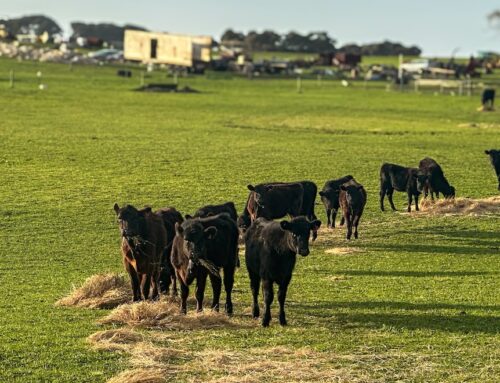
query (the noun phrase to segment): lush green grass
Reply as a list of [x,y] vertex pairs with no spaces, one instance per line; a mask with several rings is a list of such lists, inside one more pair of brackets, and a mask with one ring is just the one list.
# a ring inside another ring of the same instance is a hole
[[[348,255],[325,254],[327,247],[347,246],[342,228],[327,234],[327,243],[316,243],[310,256],[299,260],[289,292],[288,313],[290,327],[283,329],[273,320],[271,328],[195,331],[187,348],[242,348],[281,345],[292,347],[309,346],[315,350],[342,355],[373,354],[364,371],[373,379],[392,380],[378,367],[376,355],[396,353],[404,357],[388,357],[383,364],[399,371],[414,368],[414,358],[424,357],[432,366],[419,381],[498,381],[500,349],[499,216],[467,217],[428,217],[378,211],[378,170],[384,160],[414,166],[426,155],[440,161],[459,196],[484,197],[496,194],[496,181],[484,149],[500,146],[498,113],[477,113],[478,98],[404,94],[360,87],[344,88],[333,82],[303,81],[303,93],[297,94],[294,80],[266,80],[183,78],[180,82],[200,90],[201,94],[147,94],[131,91],[140,80],[116,78],[113,68],[86,67],[18,62],[0,59],[0,154],[1,176],[0,233],[2,295],[0,299],[0,381],[100,382],[124,368],[123,359],[115,354],[90,351],[83,339],[99,328],[94,321],[105,313],[97,310],[55,308],[52,303],[90,275],[106,271],[120,271],[119,238],[112,207],[114,202],[157,207],[171,205],[188,214],[203,204],[233,200],[241,210],[247,194],[245,185],[264,181],[310,179],[321,185],[328,179],[351,173],[368,189],[369,201],[360,228],[361,239],[350,243],[361,251]],[[237,316],[251,304],[245,267],[237,272],[234,299]],[[48,90],[39,92],[35,75],[41,69]],[[16,68],[16,88],[8,89],[8,70]],[[405,198],[401,193],[394,198],[403,210]],[[166,80],[163,74],[155,73],[150,81]],[[325,221],[323,210],[318,207],[320,218]]]

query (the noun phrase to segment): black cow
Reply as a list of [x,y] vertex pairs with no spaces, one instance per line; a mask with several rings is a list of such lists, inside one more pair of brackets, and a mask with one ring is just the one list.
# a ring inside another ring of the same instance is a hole
[[177,278],[179,279],[181,291],[181,313],[187,313],[187,298],[189,294],[189,285],[196,279],[197,283],[195,295],[197,302],[197,311],[202,311],[205,287],[207,277],[209,273],[213,291],[212,309],[218,311],[221,289],[221,279],[218,273],[223,268],[223,280],[226,293],[226,301],[225,310],[228,315],[232,315],[233,309],[231,296],[234,280],[234,275],[238,253],[238,230],[235,222],[227,213],[203,218],[186,219],[182,224],[177,223],[175,227],[176,231],[171,256],[172,264],[176,271]]
[[434,192],[439,199],[439,193],[443,194],[445,198],[451,198],[455,197],[455,188],[451,186],[445,176],[440,165],[434,160],[431,158],[427,157],[420,161],[419,166],[419,173],[422,175],[427,176],[427,179],[424,185],[423,192],[424,190],[424,198],[426,198],[430,190],[431,197],[434,201]]
[[483,91],[481,99],[482,104],[483,108],[493,110],[496,92],[495,89],[489,88]]
[[[277,182],[255,185],[257,186],[248,185],[248,189],[251,191],[242,215],[238,219],[238,225],[240,230],[244,232],[255,218],[262,217],[269,219],[273,219],[282,218],[288,215],[293,218],[301,215],[305,216],[310,220],[314,220],[317,218],[314,211],[315,203],[317,192],[317,187],[315,183],[310,181],[298,181],[300,182],[288,183]],[[313,231],[313,241],[317,236],[317,232]],[[302,188],[302,197],[300,197],[300,185]]]
[[175,271],[171,263],[171,252],[173,240],[175,236],[175,223],[182,223],[184,219],[183,220],[182,214],[172,207],[167,207],[155,211],[155,214],[161,218],[165,227],[167,235],[167,245],[162,256],[160,274],[160,289],[163,294],[168,294],[170,286],[172,282],[172,295],[177,296],[177,288]]
[[417,168],[410,168],[388,163],[384,163],[381,168],[380,173],[380,207],[383,212],[384,210],[384,198],[386,194],[393,210],[397,210],[394,205],[393,200],[393,194],[394,190],[401,192],[406,192],[408,196],[408,212],[411,211],[412,198],[414,197],[415,201],[416,210],[419,211],[418,202],[418,197],[422,191],[427,178],[426,176],[420,175]]
[[353,176],[349,175],[333,180],[327,181],[324,186],[322,190],[319,194],[323,203],[324,204],[328,222],[327,223],[328,228],[332,227],[333,229],[335,226],[335,222],[337,213],[340,206],[339,201],[340,186],[345,183],[353,179]]
[[346,238],[350,241],[354,226],[354,237],[358,239],[358,227],[367,199],[367,195],[366,191],[362,185],[352,179],[340,186],[339,202],[342,208],[343,213],[343,217],[342,221],[346,221],[347,231]]
[[284,308],[287,290],[296,261],[296,253],[306,257],[309,253],[309,239],[311,230],[318,230],[321,224],[318,220],[311,222],[305,217],[301,216],[288,221],[277,222],[259,218],[254,221],[246,233],[245,242],[245,257],[248,270],[253,298],[253,318],[259,317],[259,311],[258,298],[260,282],[262,279],[265,308],[262,325],[268,327],[271,319],[270,307],[274,298],[273,283],[279,284],[278,299],[280,308],[279,319],[281,325],[287,325]]
[[[216,205],[207,205],[199,209],[194,213],[193,217],[204,218],[211,216],[218,215],[216,214],[227,213],[235,222],[237,219],[237,212],[235,206],[233,202],[225,202],[227,203]],[[185,217],[188,218],[188,216]]]
[[492,165],[494,168],[499,182],[498,189],[500,192],[500,150],[490,149],[492,150],[486,150],[485,152],[490,158]]

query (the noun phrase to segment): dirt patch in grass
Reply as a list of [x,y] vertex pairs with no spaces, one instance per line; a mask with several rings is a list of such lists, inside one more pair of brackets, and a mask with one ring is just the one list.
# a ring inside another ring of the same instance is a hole
[[422,201],[420,207],[421,209],[420,214],[431,215],[465,215],[476,216],[492,214],[500,214],[500,195],[488,198],[480,199],[463,198],[445,199],[441,199],[433,201],[429,199]]
[[361,249],[354,247],[332,247],[334,248],[329,248],[325,250],[325,253],[328,254],[341,255],[345,255],[357,253],[361,252]]
[[116,307],[131,300],[131,294],[129,284],[126,280],[125,276],[113,273],[107,273],[94,275],[86,279],[81,287],[73,287],[73,291],[67,296],[62,298],[55,303],[59,306],[70,306],[107,309]]
[[201,313],[191,311],[186,315],[180,313],[179,306],[175,300],[169,300],[167,301],[152,302],[144,301],[131,304],[125,304],[116,308],[108,315],[100,320],[99,323],[104,324],[119,324],[151,328],[160,328],[170,330],[206,329],[224,327],[232,328],[246,326],[230,319],[226,314],[215,312],[210,310],[206,310]]

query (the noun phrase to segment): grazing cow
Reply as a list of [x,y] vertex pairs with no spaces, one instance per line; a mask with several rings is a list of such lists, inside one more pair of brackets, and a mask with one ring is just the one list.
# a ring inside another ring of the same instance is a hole
[[182,214],[172,207],[168,207],[157,210],[155,214],[161,218],[165,227],[167,235],[167,245],[164,252],[161,263],[160,280],[160,288],[161,292],[168,295],[170,287],[172,283],[172,295],[177,296],[177,288],[175,272],[171,262],[171,252],[173,240],[175,236],[175,223],[182,223],[184,219],[183,220]]
[[187,313],[187,299],[189,292],[189,285],[196,279],[197,283],[195,295],[197,302],[197,312],[202,311],[207,274],[210,276],[213,292],[212,308],[218,312],[221,289],[221,278],[219,272],[222,267],[224,273],[223,280],[226,293],[226,301],[225,310],[228,315],[232,315],[233,309],[231,296],[234,280],[234,275],[238,253],[238,230],[235,222],[227,213],[203,218],[186,219],[182,224],[176,223],[175,227],[176,231],[172,251],[171,258],[181,289],[181,313]]
[[296,261],[297,253],[303,256],[309,255],[309,239],[311,230],[317,230],[322,223],[317,220],[310,222],[306,217],[300,216],[288,221],[277,222],[259,218],[254,221],[245,236],[245,257],[248,270],[253,298],[253,318],[259,317],[259,311],[258,298],[260,282],[262,280],[265,308],[262,325],[268,327],[271,319],[270,307],[274,297],[273,283],[279,284],[278,299],[280,308],[279,319],[281,325],[287,325],[284,308],[287,290]]
[[358,239],[358,228],[359,222],[366,204],[367,194],[363,186],[354,180],[350,180],[340,186],[339,202],[343,213],[343,219],[346,223],[347,229],[346,239],[350,240],[354,226],[354,238]]
[[384,210],[384,198],[386,194],[393,210],[397,210],[394,205],[393,200],[393,194],[394,190],[407,193],[408,197],[408,212],[411,212],[412,199],[414,196],[416,210],[419,211],[418,202],[418,197],[421,192],[428,177],[419,174],[418,169],[403,167],[395,164],[385,163],[381,166],[380,175],[380,207],[383,212]]
[[481,99],[482,104],[483,108],[491,110],[494,108],[495,94],[496,93],[495,89],[489,88],[483,91]]
[[164,250],[167,245],[167,234],[162,221],[158,216],[152,213],[151,208],[146,208],[139,210],[130,205],[120,208],[115,202],[114,209],[117,215],[122,239],[121,249],[123,257],[124,266],[130,277],[133,294],[133,300],[138,301],[142,299],[148,299],[151,285],[153,288],[151,299],[156,300],[159,296],[158,290],[160,267],[161,260]]
[[[250,192],[244,212],[238,219],[238,224],[240,231],[244,232],[250,225],[252,221],[258,217],[263,217],[269,219],[283,218],[287,215],[294,217],[301,215],[305,216],[310,220],[314,220],[317,218],[314,211],[315,203],[317,192],[317,187],[315,183],[310,181],[299,181],[301,182],[288,183],[276,182],[257,185],[256,186],[248,185]],[[313,231],[313,240],[317,239],[317,232]],[[302,186],[302,197],[300,197],[300,189],[299,185]]]
[[345,183],[353,179],[354,176],[348,175],[338,179],[332,180],[327,181],[324,186],[322,190],[319,194],[323,203],[324,204],[328,222],[327,223],[327,228],[334,228],[337,213],[340,206],[339,202],[340,186]]
[[424,185],[423,192],[424,190],[424,198],[426,198],[430,190],[431,197],[434,201],[434,192],[439,199],[439,193],[443,194],[445,198],[451,198],[455,197],[455,188],[451,186],[445,177],[441,167],[436,161],[428,157],[427,157],[420,161],[419,166],[419,174],[426,176],[428,177]]
[[207,205],[197,210],[193,216],[193,217],[204,218],[209,216],[213,216],[222,213],[227,213],[235,222],[237,219],[237,214],[235,206],[233,202],[228,202],[218,205]]
[[485,153],[486,154],[490,156],[491,163],[494,168],[499,182],[498,189],[500,192],[500,150],[490,149],[492,150],[486,150]]

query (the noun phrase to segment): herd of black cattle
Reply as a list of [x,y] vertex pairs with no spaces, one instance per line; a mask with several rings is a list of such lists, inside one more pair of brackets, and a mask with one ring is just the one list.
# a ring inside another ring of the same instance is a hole
[[[239,265],[238,246],[241,239],[245,244],[245,259],[250,281],[253,298],[253,318],[259,318],[258,296],[261,282],[264,299],[263,326],[268,326],[271,319],[270,307],[274,298],[273,283],[278,284],[279,320],[281,325],[287,324],[284,307],[287,290],[298,254],[306,257],[309,253],[309,241],[311,233],[314,241],[321,223],[314,214],[317,186],[310,181],[287,183],[268,183],[248,186],[249,195],[243,212],[238,218],[234,202],[202,207],[193,216],[187,215],[183,217],[174,207],[164,208],[154,212],[149,207],[139,210],[129,204],[122,208],[115,204],[114,209],[117,215],[122,237],[121,247],[125,269],[130,275],[134,301],[148,299],[152,288],[151,299],[158,299],[160,293],[169,294],[172,284],[172,295],[177,295],[177,279],[181,290],[181,312],[186,313],[189,285],[196,279],[196,299],[198,312],[202,310],[206,280],[210,278],[213,291],[212,309],[218,311],[222,282],[226,293],[225,312],[230,315],[233,311],[231,296],[235,270]],[[384,197],[388,198],[392,209],[396,210],[392,198],[394,190],[408,193],[408,212],[410,212],[413,198],[418,211],[418,197],[423,191],[425,198],[430,191],[432,199],[441,193],[446,198],[454,198],[456,189],[448,183],[439,164],[431,158],[424,158],[416,169],[387,163],[382,165],[380,172],[380,208],[384,212]],[[325,207],[329,227],[334,227],[338,208],[342,209],[341,225],[346,224],[348,240],[353,235],[358,239],[358,226],[367,198],[365,188],[350,175],[334,180],[327,181],[319,194]],[[500,186],[500,150],[487,150],[488,154],[495,169]],[[273,221],[290,215],[291,220]],[[219,276],[222,268],[224,277]]]

